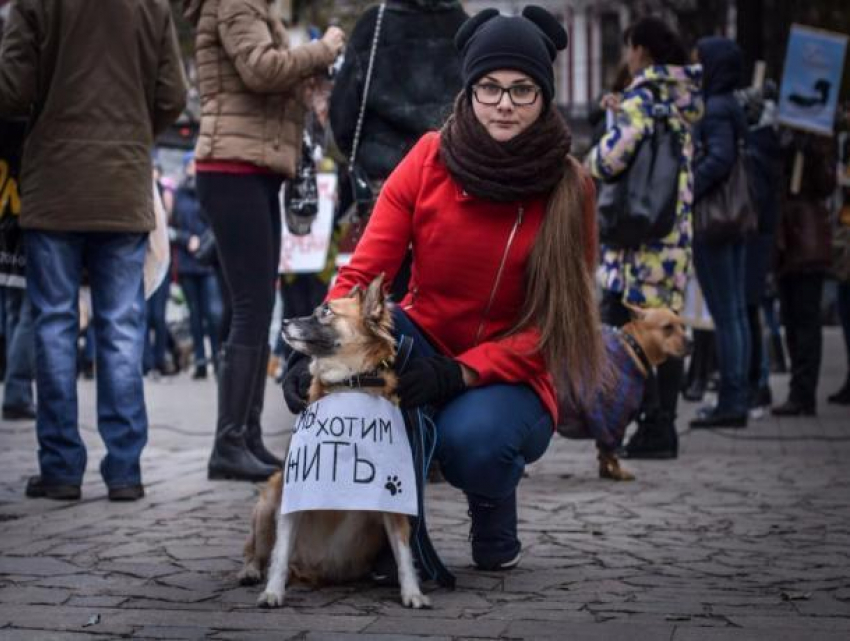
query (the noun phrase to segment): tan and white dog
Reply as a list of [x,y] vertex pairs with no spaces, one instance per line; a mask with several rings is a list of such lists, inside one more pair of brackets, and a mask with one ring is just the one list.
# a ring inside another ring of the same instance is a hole
[[[266,607],[279,607],[283,604],[287,579],[297,579],[311,584],[334,583],[362,578],[367,574],[388,539],[397,564],[402,604],[414,608],[430,607],[430,601],[420,590],[410,545],[410,519],[404,514],[361,511],[317,510],[281,514],[283,476],[279,473],[270,478],[253,511],[252,530],[244,550],[245,564],[238,576],[242,584],[260,583],[268,567],[266,587],[257,604]],[[312,316],[285,321],[283,331],[284,338],[295,350],[311,356],[310,370],[312,378],[308,399],[310,403],[346,386],[352,377],[368,374],[372,380],[384,382],[360,389],[397,402],[395,392],[397,381],[392,365],[395,353],[390,307],[383,291],[383,276],[378,276],[365,292],[356,288],[348,297],[334,300],[319,306]]]

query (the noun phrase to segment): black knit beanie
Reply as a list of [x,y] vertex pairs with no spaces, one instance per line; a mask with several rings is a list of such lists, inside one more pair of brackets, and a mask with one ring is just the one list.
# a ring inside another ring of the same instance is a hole
[[568,42],[567,33],[553,15],[541,7],[529,5],[522,11],[522,15],[513,17],[503,16],[495,9],[485,9],[467,20],[460,28],[455,37],[455,44],[462,56],[462,72],[465,89],[469,92],[473,84],[488,72],[504,69],[519,71],[531,77],[541,88],[546,104],[554,97],[554,77],[553,64],[557,51],[566,49]]

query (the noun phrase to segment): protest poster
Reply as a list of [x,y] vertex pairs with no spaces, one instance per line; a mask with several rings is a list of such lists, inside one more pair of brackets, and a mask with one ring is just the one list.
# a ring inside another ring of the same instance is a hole
[[21,205],[19,183],[21,159],[26,128],[26,120],[8,120],[0,119],[0,286],[25,288],[25,258],[22,233],[19,224]]
[[794,24],[790,32],[779,98],[778,121],[788,126],[825,135],[833,135],[836,110],[841,83],[847,36]]
[[307,510],[354,510],[375,511],[417,515],[417,490],[411,449],[401,411],[387,399],[359,391],[333,393],[313,403],[297,417],[283,469],[283,493],[281,510],[283,514]]
[[279,273],[285,274],[312,273],[322,272],[326,266],[332,236],[336,189],[336,175],[331,173],[317,173],[318,209],[309,234],[302,236],[293,235],[288,229],[284,219],[283,195],[281,196],[282,226],[282,240]]

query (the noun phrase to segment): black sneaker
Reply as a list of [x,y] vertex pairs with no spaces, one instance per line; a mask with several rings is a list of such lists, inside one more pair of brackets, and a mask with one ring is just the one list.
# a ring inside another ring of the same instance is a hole
[[473,562],[478,569],[489,571],[514,569],[520,562],[522,546],[517,536],[517,514],[516,491],[504,499],[496,500],[467,494],[471,524],[469,538],[471,543]]
[[41,476],[33,476],[28,479],[25,491],[25,495],[30,498],[46,498],[56,500],[79,500],[81,497],[81,489],[80,485],[66,484],[45,484]]
[[2,406],[2,416],[3,420],[35,420],[37,416],[35,407],[31,405],[24,405],[20,406]]

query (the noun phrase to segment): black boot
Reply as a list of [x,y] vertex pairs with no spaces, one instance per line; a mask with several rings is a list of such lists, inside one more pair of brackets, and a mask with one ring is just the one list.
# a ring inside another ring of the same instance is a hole
[[770,370],[774,373],[787,373],[788,371],[787,363],[783,346],[782,337],[779,335],[770,335],[769,352]]
[[219,371],[218,398],[218,418],[215,441],[208,465],[208,479],[228,479],[254,481],[264,481],[278,469],[258,460],[248,447],[246,425],[253,394],[256,373],[261,352],[260,348],[235,345],[225,345],[222,350]]
[[631,459],[650,459],[657,460],[678,458],[678,437],[674,421],[670,415],[661,410],[650,415],[644,416],[638,423],[638,430],[629,441],[625,448],[625,457]]
[[837,391],[826,399],[830,403],[842,405],[850,405],[850,374],[848,374],[843,386]]
[[709,371],[710,352],[714,349],[714,333],[709,330],[695,329],[693,337],[694,348],[689,364],[686,378],[687,386],[682,395],[685,400],[696,402],[701,401],[705,393]]
[[472,520],[470,534],[473,561],[480,570],[508,570],[517,566],[521,556],[521,544],[517,537],[517,513],[516,492],[514,491],[509,497],[499,500],[488,499],[483,497],[467,494],[470,515]]
[[265,446],[262,439],[261,419],[264,403],[265,382],[270,348],[265,344],[262,352],[257,372],[247,424],[246,441],[251,452],[260,462],[282,468],[282,460],[270,452]]

